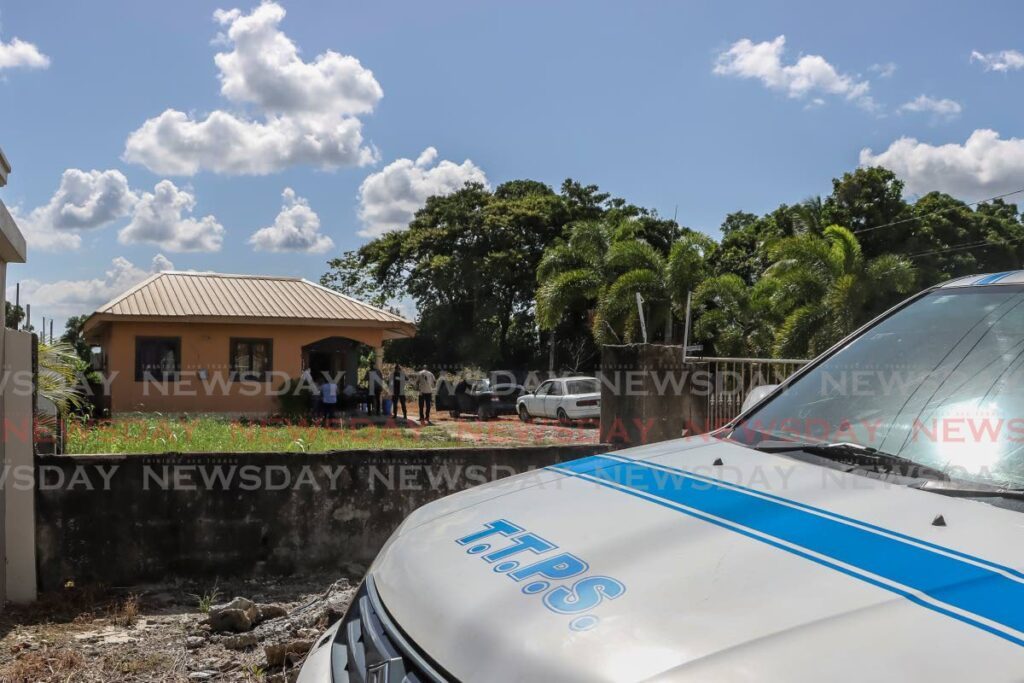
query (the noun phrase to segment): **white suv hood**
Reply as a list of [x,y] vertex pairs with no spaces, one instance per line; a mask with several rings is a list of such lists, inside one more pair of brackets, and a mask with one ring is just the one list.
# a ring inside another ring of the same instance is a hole
[[[412,641],[453,676],[464,681],[633,681],[650,679],[680,681],[965,680],[1022,681],[1024,671],[1024,514],[897,486],[704,437],[696,437],[590,458],[482,486],[433,503],[414,513],[388,543],[371,570],[384,605]],[[493,533],[457,543],[501,520],[558,546],[536,554],[529,550],[489,561],[487,555],[512,545],[516,534]],[[566,552],[587,566],[576,576],[548,580],[524,568]],[[932,525],[939,514],[948,526]]]

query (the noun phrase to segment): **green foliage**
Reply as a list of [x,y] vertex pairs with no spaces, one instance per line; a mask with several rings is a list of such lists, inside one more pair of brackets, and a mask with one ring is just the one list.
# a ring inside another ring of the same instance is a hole
[[80,409],[85,405],[79,381],[86,368],[85,364],[77,355],[73,347],[63,342],[48,343],[38,342],[38,365],[37,388],[39,394],[53,402],[62,415],[66,415],[71,411]]
[[5,301],[5,327],[12,329],[19,329],[25,318],[25,312],[22,306],[13,304],[9,301]]

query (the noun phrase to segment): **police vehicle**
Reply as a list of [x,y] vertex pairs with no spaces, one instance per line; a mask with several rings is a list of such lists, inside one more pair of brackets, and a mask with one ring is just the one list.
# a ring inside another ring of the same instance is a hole
[[1024,681],[1024,271],[963,278],[918,294],[843,340],[716,433],[594,456],[483,485],[429,504],[409,516],[382,549],[345,616],[316,642],[299,677],[303,683],[422,681]]

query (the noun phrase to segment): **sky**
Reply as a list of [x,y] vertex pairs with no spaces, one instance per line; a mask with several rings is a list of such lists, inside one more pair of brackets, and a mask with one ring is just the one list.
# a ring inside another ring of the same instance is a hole
[[937,188],[971,202],[1024,187],[1024,132],[1021,125],[1024,43],[1019,30],[1024,8],[1015,3],[793,2],[352,2],[326,1],[140,3],[132,0],[80,3],[0,0],[0,143],[14,169],[0,195],[29,240],[28,263],[8,268],[9,292],[18,281],[34,315],[57,319],[90,311],[155,271],[169,269],[289,275],[318,280],[331,257],[405,224],[428,195],[451,192],[472,180],[493,187],[509,179],[532,178],[554,186],[570,176],[715,236],[725,214],[739,210],[760,213],[830,191],[831,179],[864,163],[888,166],[905,181],[909,199]]

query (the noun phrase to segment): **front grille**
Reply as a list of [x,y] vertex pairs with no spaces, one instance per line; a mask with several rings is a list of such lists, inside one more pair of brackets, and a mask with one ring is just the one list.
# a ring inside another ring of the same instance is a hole
[[368,576],[356,594],[338,630],[332,649],[333,683],[426,683],[446,680],[428,660],[411,645],[388,615],[375,590],[372,579]]

